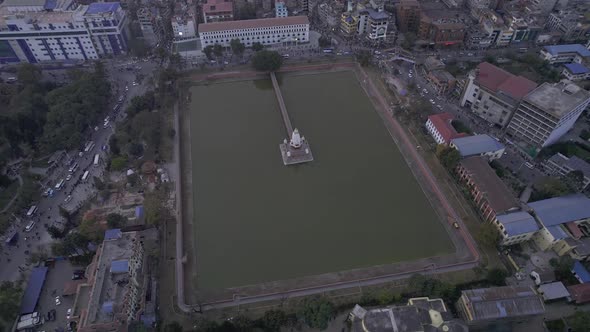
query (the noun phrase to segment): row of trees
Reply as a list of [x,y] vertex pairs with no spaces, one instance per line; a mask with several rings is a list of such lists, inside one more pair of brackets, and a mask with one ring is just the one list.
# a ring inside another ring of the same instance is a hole
[[[259,329],[265,331],[279,331],[283,328],[294,328],[300,330],[305,326],[311,328],[323,330],[327,328],[329,323],[336,315],[335,305],[323,297],[315,297],[304,300],[299,311],[293,314],[288,314],[281,310],[275,309],[266,311],[260,319],[253,320],[243,315],[237,316],[220,324],[214,321],[203,319],[199,320],[193,330],[201,332],[215,332],[250,331]],[[166,325],[163,330],[166,332],[180,332],[185,331],[178,322],[173,322]]]
[[147,160],[157,159],[160,157],[162,142],[162,136],[166,134],[171,135],[176,134],[171,132],[162,132],[166,127],[162,115],[158,111],[161,106],[153,90],[141,96],[137,96],[132,99],[126,111],[128,120],[118,125],[115,134],[110,137],[109,146],[111,155],[110,164],[110,169],[116,171],[121,171],[127,168],[130,160],[136,160],[142,156],[146,156]]

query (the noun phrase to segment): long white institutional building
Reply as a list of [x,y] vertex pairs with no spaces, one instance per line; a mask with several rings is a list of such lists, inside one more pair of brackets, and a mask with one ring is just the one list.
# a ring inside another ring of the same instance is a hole
[[0,6],[0,63],[17,62],[21,61],[33,63],[46,61],[67,60],[80,60],[97,59],[105,55],[115,55],[127,53],[128,43],[126,29],[127,22],[125,12],[118,2],[93,3],[89,5],[79,5],[73,0],[5,0]]
[[264,45],[269,45],[285,43],[297,44],[309,42],[309,21],[307,16],[293,16],[289,17],[283,17],[260,19],[218,22],[200,24],[198,28],[202,47],[218,44],[227,47],[232,39],[238,39],[247,46],[251,46],[253,43],[258,42]]

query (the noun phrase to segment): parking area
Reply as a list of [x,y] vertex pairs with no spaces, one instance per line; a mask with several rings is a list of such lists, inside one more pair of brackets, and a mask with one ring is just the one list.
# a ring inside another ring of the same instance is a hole
[[[46,319],[43,324],[36,327],[36,331],[68,331],[68,326],[67,311],[74,306],[76,284],[83,282],[85,280],[78,280],[72,281],[73,272],[85,268],[72,266],[70,262],[66,260],[61,260],[53,263],[49,268],[43,289],[40,296],[36,310]],[[48,314],[53,308],[55,311],[54,319],[47,321]],[[55,300],[57,296],[59,302]]]

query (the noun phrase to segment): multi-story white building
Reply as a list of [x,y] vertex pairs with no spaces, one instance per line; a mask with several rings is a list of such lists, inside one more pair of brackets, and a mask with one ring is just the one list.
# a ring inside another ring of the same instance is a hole
[[565,64],[562,73],[568,80],[573,81],[590,80],[590,68],[587,67],[579,63],[571,63],[569,64]]
[[389,16],[385,11],[381,11],[370,8],[366,8],[366,9],[359,11],[359,22],[358,33],[359,35],[366,34],[366,37],[370,40],[376,41],[381,40],[386,40],[387,35]]
[[508,126],[507,131],[508,135],[529,145],[533,148],[541,148],[550,145],[554,143],[569,130],[573,127],[574,123],[590,103],[590,92],[585,90],[574,84],[568,81],[561,81],[563,82],[552,84],[546,82],[525,96],[516,111]]
[[519,104],[520,100],[527,94],[537,87],[537,84],[521,76],[514,75],[506,71],[487,62],[483,62],[478,65],[476,69],[471,72],[468,77],[468,82],[460,102],[461,106],[469,106],[473,112],[490,123],[505,127]]
[[275,4],[275,17],[287,17],[288,15],[288,11],[284,1],[276,1]]
[[590,32],[590,24],[584,14],[590,9],[587,2],[585,4],[582,2],[579,7],[569,8],[566,10],[558,10],[551,13],[549,15],[546,26],[549,30],[558,32],[562,34],[562,40],[571,41],[588,38],[587,37]]
[[296,44],[309,42],[309,21],[307,16],[292,16],[290,17],[259,19],[199,24],[199,33],[202,47],[218,44],[226,47],[230,46],[231,39],[238,39],[247,46],[250,46],[256,42],[266,45],[287,44]]
[[173,35],[175,39],[181,39],[192,38],[196,37],[196,26],[195,21],[193,16],[189,15],[176,15],[172,17],[172,25]]
[[515,211],[502,214],[496,216],[493,222],[502,236],[501,245],[506,246],[524,242],[530,240],[539,229],[539,227],[534,217],[529,213],[525,211]]
[[127,52],[126,14],[118,2],[98,3],[93,3],[89,5],[79,5],[72,0],[55,1],[47,0],[32,0],[25,2],[17,0],[6,0],[0,7],[0,43],[11,52],[13,56],[1,58],[0,62],[23,61],[33,63],[45,61],[68,60],[82,60],[97,59],[102,56],[123,54]]
[[567,44],[565,45],[556,45],[544,46],[540,51],[540,58],[547,61],[551,64],[560,64],[577,63],[590,62],[590,50],[586,48],[580,44]]

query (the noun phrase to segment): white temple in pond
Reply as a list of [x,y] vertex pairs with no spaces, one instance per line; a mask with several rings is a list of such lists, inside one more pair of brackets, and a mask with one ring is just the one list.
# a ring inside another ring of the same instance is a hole
[[299,133],[298,129],[294,129],[289,140],[285,138],[283,142],[280,146],[281,152],[283,159],[284,165],[289,165],[303,163],[313,161],[313,157],[310,150],[309,145],[304,136]]
[[290,146],[297,149],[300,148],[305,140],[305,137],[301,136],[297,128],[296,127],[292,134],[290,142]]

